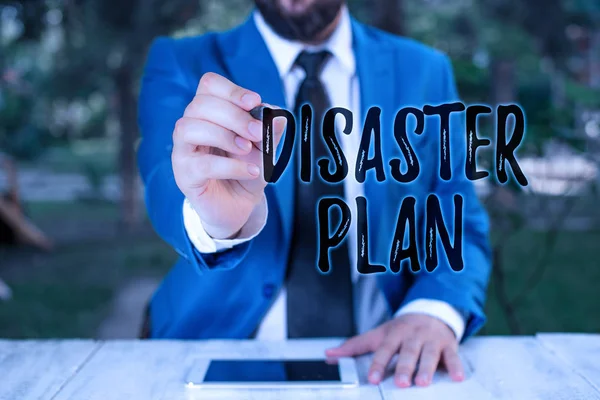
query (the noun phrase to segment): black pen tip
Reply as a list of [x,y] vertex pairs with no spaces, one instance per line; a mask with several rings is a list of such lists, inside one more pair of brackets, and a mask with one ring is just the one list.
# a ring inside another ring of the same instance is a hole
[[262,116],[263,114],[262,112],[265,107],[264,105],[259,105],[250,110],[249,112],[253,118],[257,119],[258,120],[262,120]]

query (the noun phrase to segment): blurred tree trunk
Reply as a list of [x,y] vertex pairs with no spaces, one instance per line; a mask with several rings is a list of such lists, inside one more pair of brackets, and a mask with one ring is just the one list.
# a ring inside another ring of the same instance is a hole
[[114,73],[114,79],[117,96],[117,112],[120,129],[119,170],[120,174],[121,188],[120,222],[128,231],[132,231],[139,225],[141,213],[140,209],[138,177],[136,162],[135,142],[138,136],[137,125],[137,103],[134,94],[134,71],[130,63],[126,63]]
[[512,103],[516,101],[517,96],[516,85],[516,81],[515,64],[514,60],[506,58],[496,58],[492,60],[491,71],[491,76],[492,100],[494,105],[501,104]]
[[403,0],[376,0],[374,9],[373,24],[380,29],[394,34],[401,35],[405,35],[404,13]]
[[590,46],[589,55],[590,72],[589,79],[589,83],[592,88],[600,89],[600,27],[595,30],[591,30]]
[[[493,261],[492,268],[494,292],[504,314],[511,334],[520,334],[521,330],[516,311],[512,306],[508,292],[508,287],[504,262],[503,253],[505,242],[516,230],[512,223],[515,219],[522,222],[516,213],[507,208],[515,199],[511,190],[492,180],[490,198],[494,200],[496,204],[489,209],[493,217],[493,224],[496,230],[504,233],[498,237],[506,238],[496,242],[493,247]],[[516,97],[515,66],[514,60],[497,55],[492,58],[490,66],[490,77],[491,101],[493,106],[504,104],[513,103]],[[507,128],[509,133],[512,129],[510,119]],[[507,218],[512,214],[516,216],[513,218]]]

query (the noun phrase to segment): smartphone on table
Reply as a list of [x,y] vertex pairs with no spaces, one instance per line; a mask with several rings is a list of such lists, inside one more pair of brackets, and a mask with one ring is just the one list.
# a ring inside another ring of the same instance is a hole
[[358,387],[358,377],[355,360],[351,358],[339,358],[330,360],[322,359],[199,359],[194,362],[187,376],[186,383],[189,388],[224,388],[228,389],[237,388],[245,389],[256,388],[348,388]]

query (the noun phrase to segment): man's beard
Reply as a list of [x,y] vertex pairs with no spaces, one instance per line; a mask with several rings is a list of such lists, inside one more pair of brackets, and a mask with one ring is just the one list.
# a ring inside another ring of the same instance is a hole
[[306,9],[303,13],[291,15],[280,8],[277,0],[255,0],[255,4],[268,25],[278,34],[286,39],[310,43],[319,40],[320,35],[336,18],[345,0],[323,0],[317,1]]

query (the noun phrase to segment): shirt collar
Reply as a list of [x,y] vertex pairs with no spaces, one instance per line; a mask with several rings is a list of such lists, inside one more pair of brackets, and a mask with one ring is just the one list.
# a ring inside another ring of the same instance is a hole
[[258,30],[266,44],[279,72],[281,78],[290,72],[297,57],[301,51],[305,49],[314,51],[328,49],[346,71],[351,74],[355,74],[355,60],[352,45],[352,33],[350,17],[346,6],[344,6],[340,18],[339,24],[326,42],[318,46],[310,46],[297,41],[292,41],[279,36],[266,22],[258,10],[253,13],[253,17]]

